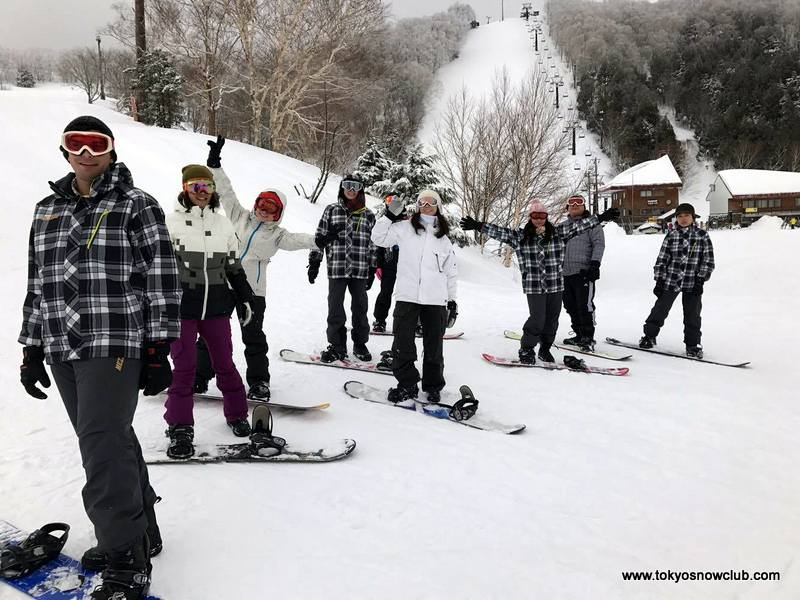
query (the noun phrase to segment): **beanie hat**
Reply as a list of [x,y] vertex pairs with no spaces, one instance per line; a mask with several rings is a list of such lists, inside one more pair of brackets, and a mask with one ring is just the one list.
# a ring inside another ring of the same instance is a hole
[[[95,117],[88,115],[83,115],[72,120],[65,128],[63,132],[73,131],[94,132],[98,132],[108,136],[114,141],[114,135],[108,126],[101,120]],[[112,162],[117,162],[117,157],[115,149],[112,149],[111,154]],[[62,146],[60,148],[66,160],[69,154]]]
[[417,197],[417,202],[423,198],[430,197],[434,199],[437,207],[439,207],[443,204],[440,196],[435,190],[429,189],[424,189],[420,191]]
[[538,199],[532,199],[529,205],[528,214],[536,212],[548,214],[548,210],[546,206]]
[[191,164],[182,168],[182,182],[185,183],[192,180],[207,180],[212,181],[214,180],[213,173],[206,166],[197,164]]
[[696,214],[693,205],[688,203],[681,203],[676,207],[675,212],[676,218],[680,214],[691,214],[695,220],[700,216]]

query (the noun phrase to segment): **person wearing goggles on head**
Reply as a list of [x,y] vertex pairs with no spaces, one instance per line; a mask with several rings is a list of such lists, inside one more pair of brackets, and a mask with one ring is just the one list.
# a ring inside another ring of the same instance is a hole
[[[272,188],[262,191],[255,199],[252,210],[246,210],[241,204],[233,189],[231,182],[221,165],[221,151],[226,139],[219,135],[216,140],[207,142],[210,148],[207,163],[214,177],[220,201],[237,234],[240,260],[254,294],[251,302],[252,316],[249,322],[241,327],[242,340],[245,346],[244,354],[247,366],[246,379],[248,386],[247,398],[266,401],[270,399],[270,378],[268,352],[269,348],[263,327],[266,305],[267,267],[271,259],[279,250],[292,251],[316,248],[314,235],[291,232],[280,226],[287,209],[287,197],[283,192]],[[202,338],[197,342],[198,364],[194,387],[195,393],[205,393],[208,388],[208,383],[215,375],[205,343]]]
[[[375,220],[374,213],[367,208],[363,182],[354,175],[346,175],[340,183],[337,202],[326,206],[319,222],[315,237],[316,245],[325,252],[327,260],[328,292],[327,340],[329,345],[321,354],[321,361],[328,363],[347,358],[347,334],[344,301],[345,291],[349,290],[351,297],[351,307],[353,354],[358,360],[371,361],[372,356],[366,345],[369,339],[368,300],[367,292],[373,283],[377,266],[375,247],[370,240]],[[312,250],[309,266],[309,281],[313,283],[322,258],[320,253]]]
[[[377,222],[372,234],[372,240],[377,246],[385,248],[399,246],[399,252],[395,290],[395,307],[393,315],[394,357],[390,365],[399,385],[389,390],[388,400],[397,404],[410,406],[418,396],[420,382],[429,402],[439,402],[444,383],[443,337],[447,326],[453,326],[457,313],[457,269],[454,248],[448,236],[449,228],[446,218],[440,213],[441,199],[436,190],[424,189],[417,196],[417,209],[409,220],[400,220],[406,202],[396,195],[389,204],[385,213]],[[415,338],[418,319],[422,326],[423,348],[422,378],[415,364],[417,357]]]
[[179,336],[181,287],[163,211],[153,197],[135,187],[129,170],[117,160],[114,136],[103,120],[83,115],[66,125],[59,147],[74,172],[50,184],[53,193],[36,205],[30,234],[28,264],[28,286],[19,341],[24,345],[20,379],[28,394],[36,398],[47,398],[37,386],[51,387],[43,362],[47,361],[76,435],[86,477],[83,495],[84,506],[97,536],[98,545],[86,551],[81,561],[86,570],[102,570],[102,581],[90,595],[94,600],[145,598],[151,576],[150,557],[161,552],[162,542],[153,506],[157,502],[132,424],[140,387],[146,396],[162,392],[172,380],[168,355],[169,343]]
[[479,222],[468,215],[460,221],[463,230],[475,230],[510,246],[515,250],[522,275],[523,290],[527,297],[529,316],[524,325],[519,354],[520,363],[535,364],[537,354],[535,346],[539,345],[538,358],[544,362],[555,362],[550,350],[555,340],[564,288],[563,263],[566,243],[575,236],[619,215],[619,209],[611,208],[599,215],[567,220],[555,225],[548,220],[548,209],[539,199],[532,199],[527,212],[529,219],[521,229],[512,229]]
[[228,425],[238,438],[250,435],[246,390],[233,360],[230,318],[235,308],[242,326],[246,326],[252,317],[253,292],[239,259],[239,242],[232,223],[216,209],[221,205],[214,175],[205,165],[190,164],[182,169],[182,190],[178,196],[178,207],[166,219],[175,251],[179,261],[183,295],[181,305],[181,336],[171,346],[171,354],[174,364],[174,378],[167,395],[165,419],[169,427],[167,431],[170,441],[166,454],[172,458],[188,458],[194,454],[193,392],[197,362],[196,342],[199,334],[204,340],[216,372],[217,384],[223,395],[223,412]]
[[657,299],[643,327],[643,335],[639,343],[639,348],[650,349],[656,345],[656,339],[678,295],[682,295],[684,319],[684,340],[687,356],[693,358],[703,358],[701,342],[701,312],[704,283],[709,279],[715,267],[713,248],[709,234],[695,225],[697,217],[692,204],[682,203],[676,207],[676,227],[665,236],[654,267],[655,286],[653,292]]
[[[577,234],[566,242],[563,271],[564,279],[563,305],[570,317],[574,336],[563,340],[563,344],[577,346],[583,351],[590,352],[594,350],[595,316],[594,298],[596,281],[600,278],[600,268],[605,246],[603,227],[596,227]],[[590,213],[586,209],[584,197],[580,195],[573,195],[567,199],[567,217],[569,221],[576,221],[589,217]]]

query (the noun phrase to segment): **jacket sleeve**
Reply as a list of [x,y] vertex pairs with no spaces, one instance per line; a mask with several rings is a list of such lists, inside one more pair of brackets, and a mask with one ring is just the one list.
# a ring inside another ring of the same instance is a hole
[[517,248],[519,245],[522,237],[520,231],[508,228],[498,226],[487,223],[483,225],[480,231],[489,237],[498,241],[509,245],[513,248]]
[[315,243],[320,249],[324,249],[325,246],[324,241],[329,232],[330,224],[331,209],[332,205],[325,208],[319,222],[315,235]]
[[705,282],[709,279],[715,267],[713,247],[710,236],[706,234],[703,238],[702,246],[702,255],[698,266],[697,277]]
[[408,227],[407,221],[392,222],[388,217],[382,215],[376,222],[372,230],[371,239],[372,243],[376,246],[384,248],[389,248],[400,243],[403,229]]
[[241,206],[231,184],[230,180],[224,170],[220,167],[211,169],[214,176],[214,182],[222,205],[228,218],[232,223],[237,224],[246,221],[249,217],[250,213]]
[[672,259],[670,248],[670,234],[668,234],[662,243],[662,245],[654,267],[654,280],[666,280],[668,269]]
[[277,247],[282,250],[289,251],[294,251],[306,249],[313,249],[317,248],[314,235],[308,234],[290,232],[282,228],[277,228],[279,229],[277,241]]
[[230,223],[226,223],[229,230],[227,231],[228,241],[227,245],[228,249],[228,255],[226,259],[225,268],[226,277],[235,295],[237,303],[250,302],[254,295],[238,256],[239,241],[234,229]]
[[22,345],[42,345],[42,318],[40,309],[41,289],[41,281],[36,261],[34,241],[35,229],[35,220],[31,227],[29,238],[28,259],[28,277],[27,292],[23,307],[23,321],[21,330],[18,340]]
[[604,229],[600,225],[591,229],[589,233],[592,249],[590,261],[594,261],[601,262],[604,254],[605,244]]
[[592,215],[589,217],[577,220],[567,219],[555,226],[556,230],[561,238],[566,241],[583,232],[591,229],[599,225],[600,221],[596,215]]
[[163,211],[153,198],[148,198],[143,208],[131,217],[129,237],[131,242],[133,259],[133,277],[139,277],[143,282],[144,296],[142,300],[142,311],[144,316],[146,341],[171,341],[177,339],[180,333],[180,305],[182,293],[178,266]]

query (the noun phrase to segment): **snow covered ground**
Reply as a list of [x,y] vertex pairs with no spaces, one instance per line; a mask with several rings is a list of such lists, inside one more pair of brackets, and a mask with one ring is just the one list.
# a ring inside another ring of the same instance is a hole
[[[503,329],[520,329],[527,313],[517,274],[473,249],[459,251],[459,328],[465,339],[445,342],[446,376],[451,389],[467,382],[481,401],[480,412],[499,420],[527,423],[528,429],[517,437],[486,433],[347,397],[340,388],[350,378],[388,387],[393,378],[281,362],[278,349],[319,350],[325,346],[326,285],[323,278],[311,287],[305,278],[306,253],[279,253],[270,267],[266,327],[271,349],[274,397],[286,401],[331,401],[329,410],[305,415],[276,414],[275,432],[293,441],[312,443],[353,436],[359,447],[348,460],[327,464],[153,466],[150,477],[163,502],[157,507],[165,549],[154,561],[153,593],[168,600],[273,597],[313,599],[352,598],[745,599],[791,599],[800,587],[799,515],[800,410],[797,403],[797,335],[799,231],[786,231],[769,222],[743,231],[712,232],[718,265],[704,295],[704,341],[708,358],[754,361],[750,370],[735,370],[635,352],[628,378],[537,370],[507,370],[483,362],[481,352],[514,356],[518,345],[502,336]],[[28,530],[53,520],[73,525],[65,551],[77,558],[95,540],[81,503],[83,476],[76,441],[56,392],[43,402],[26,396],[17,379],[21,350],[16,341],[25,291],[27,234],[34,203],[48,193],[47,181],[65,174],[68,167],[57,149],[60,130],[73,117],[87,112],[103,118],[116,134],[119,158],[130,167],[136,183],[172,210],[183,164],[205,160],[206,136],[142,126],[106,108],[87,106],[78,91],[50,87],[0,92],[4,199],[0,248],[7,264],[0,299],[0,386],[7,391],[0,408],[0,517]],[[598,335],[635,340],[652,302],[652,268],[661,236],[627,236],[610,224],[597,301]],[[266,186],[281,186],[291,199],[284,225],[295,231],[312,232],[325,203],[315,206],[295,197],[291,185],[315,181],[316,168],[266,151],[229,141],[222,161],[244,203]],[[780,571],[781,582],[625,582],[622,570],[739,571]],[[232,442],[220,407],[205,403],[195,408],[197,442]],[[143,445],[163,440],[163,408],[158,400],[142,397],[135,425]],[[681,310],[677,307],[658,340],[662,348],[681,349]],[[391,337],[374,337],[368,345],[374,354],[391,346]],[[0,599],[20,597],[7,586],[0,586]],[[558,338],[568,335],[568,322],[563,319]],[[245,365],[237,339],[236,362]],[[325,200],[334,200],[334,181]]]

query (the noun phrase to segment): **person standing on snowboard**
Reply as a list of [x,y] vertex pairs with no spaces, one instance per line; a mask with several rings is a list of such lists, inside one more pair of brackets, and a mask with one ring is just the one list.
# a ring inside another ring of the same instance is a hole
[[420,375],[415,365],[417,357],[415,338],[417,323],[421,320],[423,341],[422,389],[427,395],[427,402],[439,403],[441,391],[445,387],[443,349],[443,338],[446,327],[454,324],[457,314],[457,271],[455,253],[448,235],[449,229],[447,221],[440,212],[441,198],[437,192],[425,188],[417,196],[417,211],[407,220],[400,220],[405,202],[401,197],[393,197],[384,215],[377,221],[372,233],[372,242],[383,248],[398,246],[399,250],[393,319],[394,351],[392,370],[399,385],[389,390],[388,399],[395,403],[409,403],[418,398]]
[[[236,232],[239,242],[239,257],[247,278],[254,291],[251,303],[252,317],[249,323],[241,327],[242,340],[245,346],[245,358],[247,365],[246,378],[249,389],[246,397],[257,400],[270,400],[270,378],[267,340],[263,328],[263,323],[266,306],[266,270],[271,258],[280,250],[293,251],[317,247],[313,235],[289,232],[280,225],[287,208],[287,198],[280,190],[270,188],[263,191],[257,196],[252,211],[245,210],[240,203],[221,164],[221,150],[226,138],[218,136],[216,142],[208,141],[210,149],[206,165],[211,169],[221,203]],[[195,393],[203,393],[207,391],[209,381],[214,375],[206,345],[202,337],[197,342],[198,364],[194,388]]]
[[522,229],[512,229],[480,222],[469,216],[462,218],[460,225],[464,231],[475,230],[514,248],[522,274],[522,285],[529,305],[529,317],[524,324],[518,360],[525,364],[536,364],[536,346],[539,345],[538,358],[544,362],[555,362],[550,350],[555,339],[562,302],[564,286],[563,268],[565,245],[569,239],[602,223],[617,217],[620,211],[613,207],[600,215],[574,220],[567,220],[555,226],[548,219],[548,210],[540,200],[534,198],[528,208],[529,220]]
[[103,570],[102,581],[90,597],[95,600],[131,600],[145,597],[151,580],[150,557],[160,553],[162,543],[153,505],[157,502],[132,424],[140,387],[146,395],[155,395],[168,387],[172,377],[168,355],[170,342],[178,337],[181,292],[178,271],[163,212],[154,198],[134,186],[127,166],[117,162],[114,136],[107,124],[92,116],[80,116],[67,125],[62,135],[60,149],[74,172],[49,185],[54,192],[36,205],[29,239],[27,295],[23,307],[23,322],[19,340],[24,345],[21,381],[28,394],[41,400],[47,397],[37,386],[51,387],[44,363],[46,359],[77,437],[86,479],[82,497],[87,514],[94,527],[98,545],[85,553],[81,562],[89,570]]
[[675,300],[681,293],[684,315],[684,340],[687,356],[694,358],[703,358],[701,340],[701,301],[705,282],[709,279],[715,267],[713,248],[709,234],[695,225],[697,217],[692,204],[682,203],[676,209],[676,226],[664,239],[654,267],[655,286],[653,292],[657,299],[643,327],[644,334],[639,343],[639,348],[650,349],[656,345],[656,339]]

